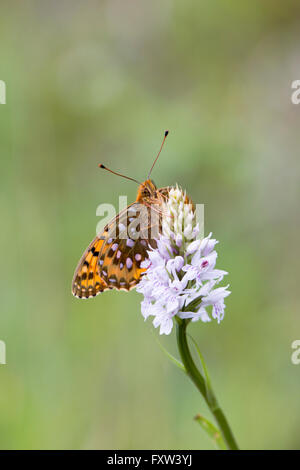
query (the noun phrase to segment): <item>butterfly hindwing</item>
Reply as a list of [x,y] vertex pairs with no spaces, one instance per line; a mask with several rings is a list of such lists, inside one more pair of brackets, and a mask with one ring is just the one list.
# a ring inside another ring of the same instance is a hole
[[156,196],[147,200],[145,198],[132,204],[116,216],[104,229],[103,233],[95,238],[84,253],[75,271],[72,284],[72,291],[75,296],[81,298],[88,298],[96,295],[108,289],[130,290],[137,285],[145,269],[141,267],[141,262],[148,258],[147,251],[150,247],[155,247],[157,235],[161,228],[161,206],[171,187],[166,187],[158,190]]
[[[147,257],[147,250],[152,244],[148,236],[147,223],[149,211],[147,207],[135,203],[128,207],[126,211],[118,215],[111,225],[108,228],[108,235],[103,246],[99,260],[99,271],[101,276],[110,288],[129,290],[135,287],[145,269],[141,268],[141,264]],[[146,214],[147,220],[143,220],[143,215],[141,215],[141,209],[143,209],[142,214]]]

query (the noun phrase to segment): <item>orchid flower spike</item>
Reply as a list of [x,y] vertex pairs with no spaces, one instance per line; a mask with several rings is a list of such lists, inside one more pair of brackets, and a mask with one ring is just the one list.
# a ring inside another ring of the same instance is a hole
[[150,316],[154,317],[153,322],[154,327],[160,327],[160,334],[170,334],[173,327],[173,321],[175,316],[193,321],[207,322],[214,318],[219,322],[223,319],[225,306],[224,300],[230,293],[227,287],[217,287],[227,272],[216,268],[217,253],[215,247],[218,242],[213,238],[211,233],[205,238],[199,239],[199,227],[196,221],[196,214],[193,206],[182,189],[177,187],[171,189],[163,208],[162,232],[157,240],[157,247],[148,251],[149,258],[143,262],[142,267],[147,268],[136,290],[145,296],[141,303],[141,310],[145,320]]

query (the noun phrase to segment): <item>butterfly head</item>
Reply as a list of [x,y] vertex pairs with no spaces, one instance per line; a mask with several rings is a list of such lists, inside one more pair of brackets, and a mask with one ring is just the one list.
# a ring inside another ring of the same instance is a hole
[[145,201],[149,199],[150,200],[156,197],[156,192],[157,188],[155,184],[152,179],[147,179],[146,181],[139,186],[136,201],[138,202]]

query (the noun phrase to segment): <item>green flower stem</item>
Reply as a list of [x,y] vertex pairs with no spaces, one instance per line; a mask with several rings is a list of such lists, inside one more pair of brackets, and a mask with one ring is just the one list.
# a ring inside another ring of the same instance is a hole
[[228,449],[234,450],[238,450],[237,444],[224,414],[219,406],[211,388],[207,383],[195,364],[190,352],[187,340],[186,329],[189,321],[183,320],[177,317],[177,342],[182,362],[188,375],[202,395],[215,418]]

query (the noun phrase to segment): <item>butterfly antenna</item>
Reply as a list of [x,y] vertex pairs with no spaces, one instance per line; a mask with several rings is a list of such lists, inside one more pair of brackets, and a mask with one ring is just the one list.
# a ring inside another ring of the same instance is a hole
[[164,134],[164,137],[159,151],[153,163],[148,175],[147,179],[149,179],[151,173],[155,164],[158,159],[159,156],[161,152],[167,136],[168,136],[169,132],[167,129]]
[[141,183],[135,179],[124,175],[114,171],[106,167],[102,164],[99,164],[98,166],[103,169],[107,170],[107,171],[111,172],[111,173],[124,178],[135,182],[140,185],[143,183]]

